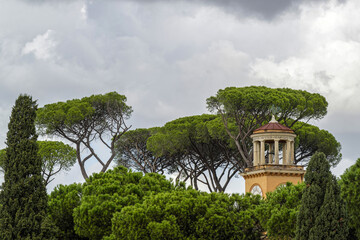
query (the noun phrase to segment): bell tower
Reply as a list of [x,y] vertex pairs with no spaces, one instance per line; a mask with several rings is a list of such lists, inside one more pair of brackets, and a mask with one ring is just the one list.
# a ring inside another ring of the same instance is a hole
[[263,197],[266,197],[266,192],[274,191],[277,187],[290,182],[297,184],[303,182],[305,171],[302,166],[295,165],[294,160],[295,155],[294,150],[294,141],[296,136],[293,130],[278,123],[273,115],[271,122],[255,130],[251,136],[253,143],[253,166],[245,169],[244,173],[241,174],[245,180],[245,191],[259,194]]

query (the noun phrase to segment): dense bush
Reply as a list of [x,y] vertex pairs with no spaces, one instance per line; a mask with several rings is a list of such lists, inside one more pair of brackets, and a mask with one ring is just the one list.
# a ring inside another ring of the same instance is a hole
[[290,239],[295,237],[296,223],[297,214],[298,214],[301,202],[301,199],[305,185],[303,184],[294,185],[290,183],[287,183],[286,186],[282,186],[276,189],[275,191],[267,193],[267,197],[261,205],[257,206],[256,211],[256,215],[260,221],[261,225],[271,239]]
[[121,166],[105,173],[95,174],[88,179],[84,184],[73,184],[66,186],[60,185],[54,189],[49,198],[49,218],[58,226],[60,239],[259,239],[259,223],[255,215],[255,207],[259,205],[261,201],[259,196],[248,195],[242,196],[236,194],[232,195],[221,193],[213,193],[209,194],[191,189],[185,189],[184,185],[175,186],[163,176],[158,174],[150,174],[134,173]]
[[[259,239],[261,232],[267,232],[267,236],[273,239],[291,239],[295,237],[295,233],[302,195],[305,190],[305,184],[293,185],[289,183],[285,186],[280,187],[273,192],[267,193],[267,199],[260,199],[260,196],[217,193],[207,193],[185,188],[184,185],[175,186],[162,175],[135,173],[123,167],[119,167],[105,173],[95,174],[88,179],[84,184],[60,185],[54,189],[49,198],[49,215],[51,220],[59,229],[59,239],[105,239],[109,240],[122,239]],[[335,211],[338,207],[330,207]],[[318,180],[322,178],[313,176]],[[308,181],[312,178],[308,175]],[[332,181],[328,179],[324,182]]]
[[83,186],[81,204],[75,208],[73,213],[75,225],[75,231],[79,236],[86,237],[90,239],[100,239],[111,234],[111,220],[115,212],[120,212],[123,207],[132,205],[142,202],[145,196],[152,194],[174,190],[175,186],[162,175],[153,173],[143,175],[142,173],[134,173],[123,167],[119,167],[104,173],[94,174],[86,180]]
[[82,192],[82,188],[81,184],[74,183],[74,184],[63,186],[65,185],[58,185],[50,194],[48,203],[49,209],[48,213],[51,220],[57,227],[59,231],[59,239],[88,239],[86,238],[82,238],[75,233],[74,229],[73,210],[80,205],[81,201]]
[[143,203],[123,208],[121,212],[117,212],[112,220],[113,224],[113,233],[108,239],[259,239],[259,233],[257,230],[257,221],[255,217],[254,209],[260,202],[260,197],[251,195],[241,196],[236,194],[232,195],[221,193],[212,193],[210,194],[190,189],[161,193],[147,197]]

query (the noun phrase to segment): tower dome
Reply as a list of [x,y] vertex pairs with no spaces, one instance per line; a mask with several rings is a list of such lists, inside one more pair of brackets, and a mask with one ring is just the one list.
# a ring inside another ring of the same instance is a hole
[[272,119],[268,124],[267,124],[255,130],[254,130],[253,134],[261,133],[274,132],[272,133],[279,132],[284,132],[293,133],[295,132],[291,129],[277,122],[273,114]]

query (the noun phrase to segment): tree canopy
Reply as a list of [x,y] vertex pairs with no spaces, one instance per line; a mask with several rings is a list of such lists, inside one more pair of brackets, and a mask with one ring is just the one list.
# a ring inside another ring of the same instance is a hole
[[[42,176],[46,187],[50,182],[54,180],[54,176],[61,171],[69,171],[72,166],[76,163],[76,152],[73,148],[68,145],[58,141],[37,141],[39,147],[38,154],[42,161]],[[0,152],[0,168],[3,168],[3,163],[6,156],[6,149],[2,149]]]
[[50,182],[54,180],[54,176],[61,171],[69,171],[72,166],[76,163],[76,150],[70,146],[59,141],[38,141],[39,149],[38,153],[42,160],[42,176],[45,181],[45,185],[49,184]]
[[[85,97],[81,99],[76,99],[46,105],[38,110],[36,123],[42,134],[61,137],[75,145],[76,149],[78,163],[84,178],[89,178],[84,164],[90,159],[96,159],[101,166],[101,171],[105,173],[115,156],[115,144],[119,139],[129,128],[124,121],[130,117],[132,110],[130,106],[126,105],[126,97],[115,92],[111,92],[106,94],[93,95],[89,97]],[[95,150],[94,143],[100,143],[110,151],[110,155],[108,159],[101,158]]]
[[183,180],[189,179],[196,190],[199,183],[205,184],[210,192],[217,191],[223,192],[226,188],[232,178],[235,176],[239,169],[236,157],[237,153],[231,145],[229,138],[226,134],[220,134],[220,132],[224,133],[222,124],[218,116],[214,115],[203,114],[197,116],[183,117],[167,123],[148,139],[148,148],[160,156],[168,156],[170,162],[172,163],[170,172],[177,172],[180,176],[184,176]]
[[151,128],[149,129],[138,129],[127,131],[116,143],[116,150],[117,154],[115,158],[117,164],[145,173],[158,173],[163,174],[169,166],[170,162],[166,156],[158,156],[154,154],[147,147],[147,139],[152,136],[156,132],[158,128]]
[[[210,191],[225,191],[228,184],[236,174],[243,171],[247,167],[247,163],[240,155],[235,144],[226,132],[226,128],[223,123],[220,115],[203,114],[199,115],[180,118],[167,123],[162,127],[157,129],[147,140],[147,147],[150,151],[158,156],[165,158],[164,162],[168,164],[167,168],[169,173],[177,173],[179,178],[185,181],[189,179],[192,186],[197,190],[200,184],[205,184]],[[295,163],[304,162],[306,163],[310,157],[318,151],[323,151],[331,165],[334,166],[341,160],[341,146],[332,134],[315,126],[299,121],[293,124],[293,120],[286,121],[295,129],[297,135],[295,145]],[[252,152],[252,142],[249,135],[241,144],[248,151]],[[233,121],[229,121],[227,128],[232,134],[236,134],[237,128]]]
[[295,140],[295,164],[300,163],[307,163],[313,155],[317,152],[321,152],[325,154],[326,158],[332,167],[335,167],[340,161],[342,157],[341,150],[341,145],[332,134],[325,130],[320,129],[316,126],[299,121],[293,125],[293,129],[294,129],[297,136]]
[[[301,90],[295,90],[287,88],[276,88],[274,89],[261,86],[241,87],[243,88],[230,87],[219,90],[216,95],[208,98],[207,103],[208,109],[212,112],[220,114],[227,133],[236,145],[238,151],[247,166],[252,166],[252,158],[250,149],[249,138],[253,131],[264,123],[270,121],[270,109],[277,108],[278,121],[291,128],[299,121],[306,121],[320,119],[326,115],[328,103],[324,97],[319,94],[306,92]],[[235,124],[235,128],[231,127]]]

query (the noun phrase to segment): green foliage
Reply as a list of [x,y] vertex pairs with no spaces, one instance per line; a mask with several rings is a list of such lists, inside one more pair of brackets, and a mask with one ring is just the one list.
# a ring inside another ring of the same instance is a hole
[[272,192],[268,192],[263,204],[260,204],[256,209],[256,213],[257,217],[260,221],[261,226],[265,229],[270,239],[291,239],[295,237],[296,223],[297,216],[300,207],[302,194],[306,184],[300,184],[294,185],[290,183],[287,183],[286,186],[279,186],[276,190]]
[[43,177],[45,181],[45,186],[49,183],[54,179],[53,176],[61,171],[69,171],[72,166],[76,163],[76,150],[64,143],[59,141],[38,141],[39,149],[38,153],[42,160],[43,165],[42,168]]
[[[71,167],[75,164],[76,160],[76,152],[73,148],[68,145],[61,142],[55,141],[38,141],[39,150],[38,151],[38,155],[40,156],[42,163],[42,176],[44,180],[45,186],[49,184],[54,178],[52,177],[61,171],[69,171]],[[2,149],[0,152],[0,168],[3,169],[4,160],[6,156],[6,149]]]
[[[238,128],[232,118],[227,119],[227,127],[225,127],[221,119],[220,115],[216,115],[202,114],[204,115],[184,117],[166,123],[163,127],[157,129],[153,135],[148,134],[147,143],[147,147],[158,156],[161,156],[167,159],[165,162],[169,163],[168,168],[170,173],[178,172],[184,180],[190,179],[192,186],[198,190],[198,184],[202,183],[206,185],[210,191],[225,191],[228,183],[237,172],[244,169],[248,164],[239,153],[236,144],[227,134],[227,130],[233,135],[237,135]],[[341,158],[340,148],[342,147],[332,134],[325,130],[321,130],[317,127],[300,121],[295,122],[293,119],[287,119],[287,124],[292,126],[297,135],[295,147],[295,163],[302,162],[306,163],[313,154],[318,151],[324,152],[330,164],[335,167]],[[249,151],[244,155],[251,156],[252,146],[252,142],[249,136],[244,139],[245,145],[241,144],[241,147]],[[137,152],[137,149],[133,149],[132,152]],[[243,120],[248,122],[249,118]]]
[[[115,92],[111,92],[103,95],[94,95],[80,99],[69,100],[66,102],[60,102],[46,105],[38,110],[37,115],[37,125],[48,134],[53,134],[63,136],[61,133],[61,128],[65,131],[69,131],[68,134],[71,136],[70,132],[71,129],[85,133],[87,129],[82,129],[86,123],[91,123],[96,124],[95,129],[99,129],[111,125],[116,119],[114,118],[121,117],[128,118],[132,111],[131,107],[125,105],[126,97]],[[75,133],[74,136],[79,137]],[[115,116],[109,116],[113,114]]]
[[80,206],[82,195],[82,188],[81,184],[74,183],[70,185],[58,185],[51,193],[49,197],[48,204],[48,214],[51,220],[56,226],[59,230],[59,239],[69,240],[72,239],[88,239],[86,238],[82,238],[75,233],[74,226],[73,212],[76,207]]
[[305,181],[306,187],[303,194],[301,202],[302,202],[297,220],[296,239],[302,240],[313,239],[313,240],[324,239],[346,239],[348,234],[347,221],[345,217],[345,210],[344,205],[340,198],[340,191],[335,178],[330,171],[330,165],[326,158],[325,154],[321,153],[316,153],[310,160],[305,176]]
[[239,116],[241,113],[251,117],[266,117],[273,106],[277,107],[280,114],[280,119],[285,121],[290,118],[298,120],[303,119],[320,119],[326,115],[327,111],[327,103],[324,97],[319,94],[310,93],[305,91],[286,88],[278,88],[274,89],[261,86],[252,86],[243,88],[229,87],[218,91],[216,96],[211,97],[207,99],[208,108],[212,111],[222,111],[233,116]]
[[[255,129],[270,120],[270,108],[276,108],[279,110],[278,121],[284,123],[286,126],[291,127],[300,120],[320,119],[326,115],[328,104],[323,96],[304,91],[285,88],[278,88],[274,89],[265,87],[250,86],[241,88],[231,87],[220,89],[215,96],[209,97],[207,100],[208,109],[221,115],[227,133],[235,143],[241,157],[246,163],[247,166],[251,166],[252,163],[250,136]],[[236,132],[231,132],[231,124],[235,124],[236,128]]]
[[[4,173],[4,168],[3,168],[5,163],[6,153],[6,149],[0,149],[0,173]],[[0,189],[1,191],[1,186]]]
[[125,206],[133,205],[142,202],[145,196],[175,189],[172,183],[164,178],[165,176],[153,173],[145,174],[132,172],[123,167],[119,167],[104,173],[94,174],[87,179],[83,186],[82,198],[80,206],[76,207],[74,211],[75,232],[79,235],[91,239],[100,239],[111,234],[111,220],[114,214],[120,211]]
[[219,116],[215,115],[204,114],[202,115],[185,117],[174,120],[167,123],[148,139],[147,144],[148,148],[159,156],[168,157],[168,161],[172,163],[170,172],[177,172],[185,175],[184,180],[190,178],[192,185],[196,189],[198,189],[198,182],[206,185],[210,191],[225,191],[228,184],[238,171],[238,165],[243,165],[236,157],[237,153],[233,147],[229,138],[225,133],[224,127],[219,119]]
[[314,225],[311,229],[309,237],[311,239],[347,239],[348,233],[347,218],[346,220],[345,206],[340,198],[340,189],[334,176],[332,176],[328,184],[326,189],[323,203],[320,209]]
[[327,159],[332,167],[334,167],[340,162],[342,155],[340,152],[341,148],[341,145],[335,138],[332,134],[325,130],[322,130],[315,126],[301,122],[297,122],[292,126],[297,136],[295,146],[296,151],[295,154],[295,163],[308,161],[312,155],[313,155],[317,152],[321,152],[325,154]]
[[346,202],[347,211],[349,220],[349,225],[355,233],[357,237],[353,236],[353,240],[354,238],[360,239],[360,182],[360,157],[353,166],[347,169],[341,177],[339,182],[341,187],[341,195],[342,199]]
[[30,96],[24,95],[20,95],[16,101],[12,111],[8,127],[7,140],[7,149],[3,166],[5,174],[3,186],[3,190],[0,197],[2,205],[0,216],[0,239],[51,239],[49,231],[49,222],[45,221],[46,217],[47,199],[46,190],[41,175],[41,160],[37,155],[38,148],[34,122],[35,121],[37,105]]
[[163,174],[166,170],[170,163],[165,156],[156,156],[152,151],[148,150],[147,145],[147,139],[152,136],[156,132],[158,128],[151,128],[149,129],[138,129],[127,131],[119,140],[116,144],[116,150],[117,154],[115,158],[118,165],[121,165],[128,168],[131,168],[144,173],[148,173],[150,172]]
[[[171,154],[177,152],[184,152],[186,153],[194,150],[189,149],[192,144],[210,144],[211,141],[222,140],[230,142],[228,137],[224,135],[225,131],[220,121],[218,121],[219,117],[216,115],[204,114],[202,115],[198,115],[180,118],[169,122],[165,124],[165,126],[161,128],[149,139],[148,144],[149,148],[153,150],[158,154],[166,152]],[[219,134],[220,129],[223,131]],[[155,139],[157,138],[164,138],[162,139]],[[159,143],[165,143],[162,145]]]
[[[114,149],[116,143],[123,134],[129,129],[126,125],[124,121],[130,117],[132,110],[130,106],[126,105],[126,97],[115,92],[111,92],[106,94],[93,95],[89,97],[85,97],[81,99],[75,99],[46,105],[38,110],[36,123],[43,134],[62,137],[76,145],[77,157],[83,177],[86,179],[88,177],[85,167],[85,163],[88,159],[93,158],[97,160],[102,167],[101,171],[105,172],[116,155]],[[105,161],[98,156],[93,145],[98,139],[110,152],[110,157]],[[89,151],[83,151],[84,149]]]
[[260,203],[260,197],[251,195],[241,196],[235,194],[230,196],[223,193],[212,193],[210,194],[189,189],[178,191],[160,193],[146,197],[143,203],[130,206],[124,207],[121,212],[117,212],[112,219],[113,225],[113,234],[107,239],[211,239],[259,239],[259,234],[257,230],[257,221],[254,215],[253,208]]

